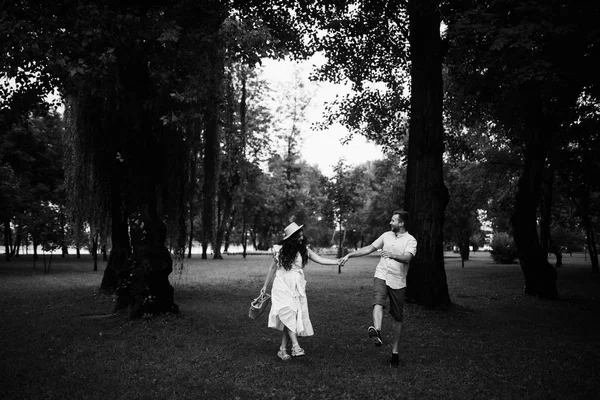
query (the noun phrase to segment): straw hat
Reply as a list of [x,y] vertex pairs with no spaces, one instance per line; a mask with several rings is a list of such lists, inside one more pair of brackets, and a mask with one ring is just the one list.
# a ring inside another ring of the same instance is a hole
[[284,240],[288,239],[291,236],[296,232],[301,229],[302,229],[303,225],[298,226],[295,222],[293,222],[287,226],[284,230],[285,237],[282,239]]

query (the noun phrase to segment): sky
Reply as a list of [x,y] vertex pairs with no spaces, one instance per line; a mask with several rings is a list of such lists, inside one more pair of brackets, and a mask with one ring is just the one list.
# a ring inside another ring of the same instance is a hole
[[[348,135],[348,131],[340,125],[335,125],[326,130],[317,130],[309,128],[314,124],[321,121],[325,103],[334,99],[336,95],[343,95],[349,91],[345,86],[328,83],[309,83],[308,75],[312,66],[320,61],[317,57],[301,64],[300,68],[306,77],[307,85],[313,85],[316,93],[307,111],[307,122],[306,127],[302,132],[301,157],[311,165],[317,165],[324,175],[331,177],[333,173],[333,167],[342,156],[347,165],[357,165],[368,161],[380,159],[384,157],[378,146],[359,135],[353,136],[352,140],[345,145],[340,142]],[[293,81],[294,64],[290,61],[263,60],[263,76],[269,82],[275,84],[279,82],[289,82]]]
[[[342,85],[322,82],[316,83],[309,81],[308,77],[313,65],[321,63],[322,59],[316,56],[303,63],[299,67],[303,74],[310,91],[317,91],[307,110],[307,123],[302,131],[301,150],[301,156],[309,165],[316,165],[325,176],[331,177],[333,173],[333,167],[343,156],[347,165],[357,165],[365,162],[384,158],[383,154],[377,145],[368,141],[362,135],[355,135],[347,144],[342,144],[342,140],[347,137],[348,131],[339,124],[331,126],[326,130],[317,130],[309,128],[314,124],[321,121],[326,102],[333,101],[337,95],[342,95],[348,92],[347,88]],[[265,59],[263,63],[263,77],[275,87],[278,82],[293,82],[294,62]],[[63,112],[62,108],[58,111]]]

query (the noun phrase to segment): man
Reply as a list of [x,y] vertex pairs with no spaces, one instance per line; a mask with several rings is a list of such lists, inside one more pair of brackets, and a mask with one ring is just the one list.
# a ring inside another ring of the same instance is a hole
[[382,250],[380,260],[376,268],[374,278],[373,325],[368,328],[369,336],[377,347],[382,346],[381,331],[383,312],[388,297],[390,304],[389,312],[393,319],[393,336],[392,355],[390,361],[390,366],[397,369],[399,365],[399,344],[403,326],[403,313],[406,285],[406,278],[410,262],[416,254],[417,242],[415,238],[409,234],[405,226],[409,220],[409,214],[405,211],[393,211],[390,223],[391,230],[383,234],[370,245],[357,250],[348,254],[339,261],[343,266],[349,258],[358,257],[370,254],[377,250]]

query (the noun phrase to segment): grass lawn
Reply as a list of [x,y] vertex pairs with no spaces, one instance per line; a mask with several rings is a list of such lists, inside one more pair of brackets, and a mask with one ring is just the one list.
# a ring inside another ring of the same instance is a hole
[[269,266],[269,256],[230,256],[221,261],[193,259],[171,277],[181,314],[130,322],[122,316],[110,316],[113,298],[97,293],[105,263],[93,273],[91,258],[53,258],[51,273],[44,275],[41,261],[33,271],[31,257],[22,257],[9,263],[0,260],[0,399],[453,399],[600,399],[600,276],[594,275],[581,254],[564,257],[565,266],[558,269],[560,301],[550,301],[529,297],[523,293],[523,278],[519,265],[494,265],[486,253],[476,253],[463,269],[452,253],[446,260],[446,271],[453,308],[448,312],[426,310],[416,305],[406,305],[400,370],[389,369],[390,317],[385,313],[383,326],[384,346],[376,349],[367,338],[367,328],[371,323],[371,287],[376,257],[351,258],[339,275],[336,268],[310,263],[306,269],[308,299],[315,336],[299,339],[308,355],[283,363],[276,356],[281,334],[266,327],[266,313],[257,320],[247,318],[249,303],[258,294]]

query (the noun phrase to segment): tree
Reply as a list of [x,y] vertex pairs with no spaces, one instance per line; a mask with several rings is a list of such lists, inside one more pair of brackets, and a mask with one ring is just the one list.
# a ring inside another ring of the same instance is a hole
[[[236,13],[262,15],[267,27],[280,33],[285,40],[273,41],[273,48],[288,48],[300,55],[302,47],[292,13],[282,12],[279,4],[234,2],[154,2],[136,1],[111,3],[71,0],[43,7],[35,2],[24,0],[7,3],[2,12],[2,51],[8,58],[1,71],[20,85],[14,92],[21,94],[34,93],[33,99],[42,98],[57,87],[65,100],[68,112],[70,139],[68,143],[74,162],[69,173],[78,185],[86,184],[99,196],[77,195],[74,200],[93,199],[89,206],[103,210],[110,218],[112,248],[101,287],[117,291],[116,309],[128,308],[130,317],[177,310],[168,276],[172,269],[172,260],[165,243],[171,232],[177,232],[176,247],[183,247],[185,202],[192,187],[192,165],[202,136],[204,191],[203,231],[210,242],[214,238],[217,184],[219,178],[222,89],[224,77],[226,18]],[[180,229],[171,229],[178,223]]]
[[[330,108],[330,121],[339,121],[354,133],[361,133],[397,154],[406,154],[407,173],[404,207],[412,216],[411,232],[419,242],[419,249],[408,275],[407,298],[430,307],[450,305],[443,258],[443,216],[448,197],[442,174],[442,156],[444,148],[442,120],[442,63],[443,49],[440,34],[440,1],[409,1],[403,2],[357,1],[350,4],[327,7],[320,24],[328,32],[319,43],[319,49],[325,52],[329,61],[317,72],[316,77],[336,82],[349,81],[357,94],[348,96]],[[408,152],[403,138],[408,130]],[[410,101],[405,94],[410,85]],[[378,82],[378,87],[369,83]]]
[[363,200],[362,208],[356,213],[360,215],[361,240],[370,243],[380,236],[383,230],[385,230],[389,224],[389,218],[392,211],[402,208],[404,195],[405,177],[406,170],[396,155],[390,154],[383,160],[375,161],[366,165],[366,172],[367,184],[361,188],[360,196]]
[[[347,233],[347,221],[350,214],[355,211],[357,204],[357,182],[351,177],[344,159],[340,159],[333,168],[334,176],[328,182],[326,188],[327,197],[332,207],[335,224],[339,230],[338,241],[338,245],[337,258],[344,257],[343,246],[345,237]],[[337,272],[341,273],[341,267],[340,265]]]
[[483,175],[485,171],[479,163],[456,162],[454,166],[450,165],[446,166],[445,182],[449,190],[449,203],[446,209],[444,232],[445,237],[455,243],[458,247],[464,267],[464,261],[468,261],[472,237],[480,231],[480,226],[478,210],[483,209],[487,206],[487,200],[492,196],[487,192],[491,190]]
[[[0,206],[5,228],[5,245],[7,259],[18,255],[18,248],[31,237],[34,247],[34,258],[36,255],[37,247],[40,243],[40,235],[53,235],[55,242],[65,247],[64,223],[56,225],[36,221],[37,216],[44,221],[49,212],[46,208],[53,207],[60,211],[58,221],[64,221],[64,196],[62,158],[62,145],[60,141],[62,130],[62,120],[57,113],[49,113],[42,109],[24,119],[18,119],[9,129],[1,131],[0,156],[1,174],[6,176],[3,185],[6,189],[0,197]],[[14,227],[14,237],[12,234],[11,223]],[[8,243],[12,238],[12,248]],[[52,229],[51,233],[43,229]]]
[[407,277],[407,298],[430,307],[440,306],[447,307],[451,304],[449,296],[444,265],[443,232],[444,211],[448,201],[448,192],[443,182],[443,173],[444,131],[442,123],[443,96],[442,73],[443,48],[440,33],[441,18],[439,9],[440,1],[416,1],[408,1],[409,19],[409,37],[411,60],[411,104],[405,202],[405,208],[410,213],[412,221],[419,222],[409,224],[411,232],[418,242],[418,250]]
[[522,148],[523,166],[516,193],[514,213],[510,216],[525,281],[526,293],[548,298],[557,298],[556,272],[548,262],[545,247],[540,241],[537,229],[537,213],[543,178],[549,155],[562,128],[577,119],[573,111],[582,92],[598,93],[592,44],[597,40],[597,33],[588,34],[599,12],[597,6],[566,2],[550,3],[532,0],[527,2],[499,1],[476,5],[469,2],[453,3],[445,14],[448,18],[448,39],[450,46],[448,64],[451,77],[464,92],[459,96],[480,121],[499,126],[515,148]]

